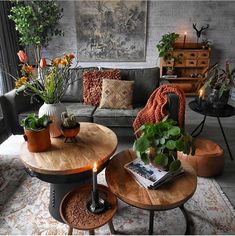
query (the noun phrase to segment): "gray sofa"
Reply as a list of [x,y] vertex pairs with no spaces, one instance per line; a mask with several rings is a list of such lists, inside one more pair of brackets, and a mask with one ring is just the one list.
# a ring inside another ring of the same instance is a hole
[[[134,80],[134,92],[133,103],[134,109],[130,110],[108,109],[101,109],[97,107],[83,104],[83,84],[82,75],[85,70],[97,69],[99,68],[72,68],[72,76],[75,76],[77,80],[74,84],[70,85],[61,102],[65,104],[69,113],[74,113],[80,122],[93,122],[104,125],[114,130],[119,135],[133,135],[132,124],[138,112],[143,108],[152,92],[159,86],[160,76],[159,68],[131,69],[120,69],[122,80]],[[39,108],[42,104],[41,102],[30,101],[30,97],[24,95],[23,90],[17,94],[14,89],[0,97],[0,101],[2,108],[4,119],[10,132],[14,134],[19,134],[23,133],[23,128],[19,125],[19,121],[24,118],[30,113],[35,112],[37,113]],[[178,97],[173,94],[169,94],[168,103],[168,107],[171,118],[178,120],[177,117]]]

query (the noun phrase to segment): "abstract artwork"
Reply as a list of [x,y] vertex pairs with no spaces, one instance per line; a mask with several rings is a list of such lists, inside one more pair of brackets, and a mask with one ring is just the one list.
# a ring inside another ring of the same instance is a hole
[[108,1],[75,1],[75,15],[78,47],[78,55],[79,61],[87,62],[96,61],[111,61],[115,62],[128,61],[145,61],[146,34],[147,8],[147,1],[137,1],[112,0]]

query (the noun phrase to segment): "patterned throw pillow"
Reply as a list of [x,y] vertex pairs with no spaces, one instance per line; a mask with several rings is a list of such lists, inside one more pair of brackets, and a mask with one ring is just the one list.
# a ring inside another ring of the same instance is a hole
[[121,109],[131,109],[133,108],[132,103],[133,95],[134,81],[113,80],[108,79],[104,79],[103,81],[102,90],[102,95],[100,104],[100,108]]
[[104,78],[107,79],[120,80],[121,78],[120,70],[116,69],[112,70],[103,70],[105,71],[100,70],[88,71],[83,73],[83,99],[85,104],[90,105],[98,106],[100,103],[102,87],[102,82]]

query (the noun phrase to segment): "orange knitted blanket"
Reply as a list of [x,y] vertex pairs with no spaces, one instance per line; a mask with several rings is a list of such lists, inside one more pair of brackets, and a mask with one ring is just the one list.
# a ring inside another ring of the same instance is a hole
[[166,84],[162,85],[153,92],[147,102],[146,106],[138,113],[136,118],[133,124],[134,131],[138,130],[143,124],[148,123],[154,123],[158,122],[163,119],[166,115],[168,115],[166,107],[167,101],[168,101],[167,96],[168,93],[174,93],[179,96],[179,107],[178,116],[179,126],[182,127],[184,126],[185,104],[185,96],[183,91],[176,86],[171,84]]

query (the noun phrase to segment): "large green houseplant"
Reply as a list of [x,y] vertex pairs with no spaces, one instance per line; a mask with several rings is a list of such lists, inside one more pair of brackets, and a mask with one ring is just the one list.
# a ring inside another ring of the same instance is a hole
[[46,1],[13,1],[13,7],[11,8],[9,18],[13,20],[15,24],[16,29],[19,33],[20,38],[20,42],[22,46],[33,46],[34,48],[35,60],[38,65],[41,57],[41,47],[46,47],[53,36],[57,36],[63,34],[59,27],[59,21],[62,17],[62,13],[63,9],[59,7],[57,3],[52,0]]
[[166,117],[162,121],[153,124],[151,123],[147,123],[141,126],[137,131],[141,133],[140,137],[135,141],[133,148],[136,152],[138,157],[142,159],[146,163],[150,162],[154,165],[160,166],[164,169],[172,171],[176,170],[180,167],[181,163],[177,158],[177,151],[181,151],[186,154],[195,155],[195,147],[191,136],[184,133],[184,132],[178,125],[177,127],[177,122]]

